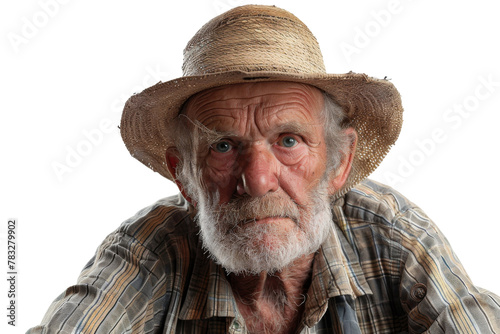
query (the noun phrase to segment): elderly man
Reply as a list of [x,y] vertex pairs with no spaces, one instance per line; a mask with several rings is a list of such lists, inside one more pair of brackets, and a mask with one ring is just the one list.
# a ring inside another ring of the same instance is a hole
[[81,274],[77,285],[71,287],[54,302],[42,322],[32,333],[209,333],[491,333],[500,331],[500,298],[473,285],[442,234],[419,208],[388,187],[366,180],[398,137],[402,121],[402,109],[399,95],[391,83],[358,74],[326,75],[318,44],[306,26],[293,15],[275,7],[241,6],[213,19],[200,29],[186,47],[182,78],[158,84],[130,98],[125,107],[121,125],[123,139],[132,156],[177,184],[182,195],[162,200],[123,223],[119,229],[108,236]]

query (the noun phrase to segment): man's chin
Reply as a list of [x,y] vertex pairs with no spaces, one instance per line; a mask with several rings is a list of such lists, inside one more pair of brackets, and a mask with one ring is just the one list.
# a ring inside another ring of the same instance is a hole
[[230,231],[218,232],[224,234],[217,234],[217,229],[202,229],[202,235],[203,243],[213,259],[229,273],[254,275],[266,272],[271,274],[281,271],[303,256],[315,252],[320,246],[324,239],[326,230],[319,225],[313,226],[314,232],[310,230],[303,231],[293,220],[286,218],[268,218],[249,222],[242,226],[238,226]]
[[299,258],[305,255],[303,245],[295,240],[294,244],[284,243],[284,239],[272,234],[263,235],[258,238],[248,240],[230,245],[226,245],[225,251],[220,251],[221,248],[209,250],[216,262],[223,266],[228,273],[240,274],[255,275],[265,272],[270,274],[281,271]]
[[296,222],[290,218],[284,217],[267,217],[263,218],[248,219],[240,222],[227,231],[227,234],[236,233],[241,235],[245,238],[250,238],[254,235],[253,239],[257,240],[263,236],[268,236],[272,233],[278,237],[291,233],[298,233],[298,227]]

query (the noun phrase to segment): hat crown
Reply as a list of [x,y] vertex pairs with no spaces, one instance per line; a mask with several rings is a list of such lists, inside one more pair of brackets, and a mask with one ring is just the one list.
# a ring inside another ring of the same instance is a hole
[[183,76],[196,76],[229,71],[255,72],[259,71],[304,74],[313,74],[326,73],[322,55],[317,40],[305,24],[292,14],[282,9],[271,6],[249,5],[235,8],[216,17],[203,26],[193,37],[187,45],[184,51]]

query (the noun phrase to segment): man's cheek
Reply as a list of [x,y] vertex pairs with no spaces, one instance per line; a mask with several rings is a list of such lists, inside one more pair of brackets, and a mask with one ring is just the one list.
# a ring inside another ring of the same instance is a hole
[[302,160],[307,159],[309,152],[308,148],[302,143],[299,147],[291,149],[285,149],[280,147],[274,148],[274,154],[278,161],[283,165],[292,167],[298,165]]
[[302,163],[291,166],[282,167],[282,170],[280,174],[280,187],[298,204],[306,205],[309,204],[310,198],[310,192],[317,187],[324,173],[315,166],[314,167],[307,163],[305,158]]
[[204,181],[210,191],[219,191],[221,198],[227,193],[232,194],[236,186],[237,181],[230,169],[219,169],[208,167],[204,175]]
[[281,175],[284,176],[283,178],[294,184],[296,188],[300,188],[303,190],[307,190],[309,186],[314,187],[321,178],[323,174],[319,167],[318,163],[316,162],[308,156],[303,156],[293,164],[289,165],[282,165],[281,170]]

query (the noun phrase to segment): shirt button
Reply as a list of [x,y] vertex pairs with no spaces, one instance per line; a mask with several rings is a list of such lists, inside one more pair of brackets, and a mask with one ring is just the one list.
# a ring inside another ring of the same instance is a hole
[[419,302],[424,299],[427,293],[427,289],[426,285],[421,283],[416,283],[412,288],[410,294],[411,297],[414,301]]

